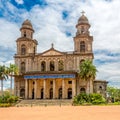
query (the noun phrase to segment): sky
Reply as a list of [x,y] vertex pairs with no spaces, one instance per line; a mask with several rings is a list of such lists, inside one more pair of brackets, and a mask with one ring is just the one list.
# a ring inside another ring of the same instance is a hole
[[[40,53],[51,48],[51,43],[54,43],[54,48],[60,51],[73,51],[74,49],[73,37],[74,37],[76,33],[76,29],[75,27],[81,14],[81,11],[85,11],[85,15],[88,19],[90,24],[91,24],[90,33],[94,38],[93,45],[94,59],[94,63],[98,70],[96,79],[101,80],[105,80],[109,82],[108,85],[120,88],[120,0],[0,0],[0,65],[8,65],[15,62],[13,57],[16,52],[16,39],[20,37],[20,32],[21,24],[28,18],[31,22],[35,31],[34,35],[34,39],[36,39],[39,43],[37,52]],[[4,89],[9,87],[9,81],[4,82]]]

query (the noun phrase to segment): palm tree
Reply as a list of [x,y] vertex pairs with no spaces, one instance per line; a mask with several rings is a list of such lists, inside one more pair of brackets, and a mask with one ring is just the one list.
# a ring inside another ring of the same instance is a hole
[[[90,82],[93,82],[94,78],[95,80],[97,69],[96,68],[92,63],[92,61],[88,60],[83,61],[80,65],[80,70],[79,75],[81,80],[85,80],[88,85],[88,81],[89,83],[89,94],[90,92]],[[87,86],[87,85],[86,84],[86,86]]]
[[3,96],[3,80],[7,80],[8,79],[7,68],[3,65],[2,67],[0,64],[0,74],[1,86],[1,93]]
[[10,65],[8,69],[9,75],[11,79],[10,80],[10,92],[12,95],[12,77],[13,79],[14,75],[18,75],[18,67],[14,64],[10,64]]

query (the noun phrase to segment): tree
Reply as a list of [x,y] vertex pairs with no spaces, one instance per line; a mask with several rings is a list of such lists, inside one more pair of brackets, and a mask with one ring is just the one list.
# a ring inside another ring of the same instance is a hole
[[116,101],[114,102],[120,101],[120,89],[118,88],[113,87],[109,86],[108,85],[107,90],[108,98],[111,99],[112,102]]
[[14,64],[10,64],[9,69],[8,67],[9,76],[11,77],[10,82],[10,92],[12,95],[12,77],[13,79],[14,75],[18,75],[18,67]]
[[80,65],[80,69],[79,76],[81,80],[85,80],[88,84],[89,81],[89,94],[90,92],[90,83],[91,79],[93,83],[94,78],[95,80],[97,69],[96,68],[92,63],[92,61],[88,60],[83,61]]
[[3,96],[3,80],[7,80],[8,79],[7,68],[3,65],[2,67],[0,64],[0,74],[1,86],[1,92]]

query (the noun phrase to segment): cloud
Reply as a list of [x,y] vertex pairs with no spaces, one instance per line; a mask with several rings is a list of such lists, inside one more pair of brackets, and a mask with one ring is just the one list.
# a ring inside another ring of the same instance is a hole
[[24,1],[22,0],[16,0],[14,1],[18,4],[24,4]]
[[[11,56],[14,56],[9,52],[14,53],[16,50],[16,44],[15,40],[21,35],[19,30],[23,21],[26,19],[30,19],[32,23],[35,30],[34,37],[39,43],[38,48],[38,52],[42,52],[50,48],[53,42],[55,48],[61,51],[73,51],[74,49],[73,37],[75,36],[76,30],[75,26],[81,14],[80,12],[83,10],[86,12],[85,14],[88,18],[91,25],[90,34],[94,36],[93,47],[94,55],[95,59],[94,61],[96,66],[99,71],[97,75],[97,79],[104,79],[110,82],[111,85],[115,85],[120,86],[120,85],[115,82],[120,80],[120,75],[119,71],[120,65],[120,46],[119,48],[120,42],[120,23],[119,25],[120,18],[120,14],[117,13],[120,11],[120,0],[102,0],[98,1],[94,0],[69,0],[69,2],[64,0],[45,0],[45,6],[43,7],[38,3],[31,4],[31,6],[29,10],[23,7],[25,6],[19,7],[12,3],[6,0],[6,7],[3,2],[0,5],[2,16],[0,19],[0,24],[1,28],[0,32],[1,40],[5,42],[0,42],[0,46],[2,46],[0,49],[3,53],[0,52],[0,54],[5,54],[0,58],[1,64],[3,63],[7,64],[14,60]],[[17,0],[18,3],[23,2]],[[27,2],[26,5],[27,8]]]

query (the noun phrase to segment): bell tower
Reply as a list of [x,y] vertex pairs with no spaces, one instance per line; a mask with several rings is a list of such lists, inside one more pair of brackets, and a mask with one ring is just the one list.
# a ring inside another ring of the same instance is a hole
[[90,36],[90,34],[89,30],[90,26],[89,22],[87,18],[84,14],[86,13],[83,11],[81,16],[78,20],[78,22],[76,26],[77,32],[76,31],[76,36],[74,38],[74,52],[77,53],[85,53],[83,54],[88,53],[92,53],[92,44],[93,38],[94,37]]
[[21,33],[21,37],[25,37],[31,39],[33,38],[33,35],[34,31],[31,23],[28,19],[24,21],[21,28],[20,29]]
[[30,21],[28,19],[24,21],[21,28],[20,29],[21,33],[21,37],[17,39],[16,43],[17,41],[17,55],[22,55],[23,56],[31,54],[35,54],[37,50],[37,44],[38,44],[37,40],[33,39],[33,36],[34,30]]

